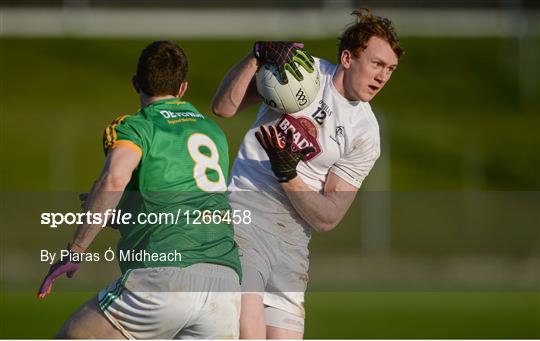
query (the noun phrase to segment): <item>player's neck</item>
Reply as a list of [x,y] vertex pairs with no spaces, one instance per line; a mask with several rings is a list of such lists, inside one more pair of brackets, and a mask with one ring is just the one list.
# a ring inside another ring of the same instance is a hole
[[178,97],[176,97],[171,95],[161,96],[149,96],[143,93],[141,93],[140,96],[140,104],[141,108],[143,108],[149,105],[153,102],[158,101],[163,99],[176,98]]
[[344,81],[344,71],[341,65],[339,63],[332,79],[333,84],[335,88],[342,97],[348,100],[345,92]]
[[332,80],[334,87],[341,96],[342,97],[351,103],[355,103],[361,100],[349,92],[347,90],[345,83],[345,71],[342,66],[343,65],[339,64],[336,70],[332,79]]

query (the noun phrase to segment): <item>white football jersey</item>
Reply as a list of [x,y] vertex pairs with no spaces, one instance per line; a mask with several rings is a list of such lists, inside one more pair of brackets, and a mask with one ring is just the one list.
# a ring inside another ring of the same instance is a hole
[[[300,148],[311,146],[316,150],[307,155],[307,159],[299,163],[297,171],[302,180],[314,191],[322,192],[327,175],[330,171],[358,189],[380,155],[380,143],[378,123],[368,102],[351,102],[339,94],[332,80],[338,66],[324,60],[315,58],[316,65],[319,69],[321,85],[315,101],[299,112],[292,114],[283,114],[262,103],[254,123],[244,138],[232,168],[229,186],[231,203],[235,209],[250,209],[254,218],[254,223],[272,233],[284,233],[290,238],[309,241],[310,229],[306,222],[300,218],[284,193],[272,170],[267,155],[255,137],[255,132],[259,130],[260,125],[274,125],[282,138],[286,130],[293,129],[295,145]],[[281,227],[276,230],[275,224]]]

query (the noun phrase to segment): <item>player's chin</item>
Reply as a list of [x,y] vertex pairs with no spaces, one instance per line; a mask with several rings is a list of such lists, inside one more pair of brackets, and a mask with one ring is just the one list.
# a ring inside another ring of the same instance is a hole
[[359,100],[363,101],[364,102],[368,102],[372,100],[375,96],[377,93],[377,91],[373,91],[370,89],[367,91],[363,92],[358,95]]

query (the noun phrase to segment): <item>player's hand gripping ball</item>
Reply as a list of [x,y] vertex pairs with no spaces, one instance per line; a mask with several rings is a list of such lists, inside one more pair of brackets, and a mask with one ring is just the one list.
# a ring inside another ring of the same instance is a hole
[[256,42],[254,46],[254,54],[259,61],[260,67],[256,74],[256,83],[259,94],[263,97],[266,104],[279,111],[286,113],[294,113],[303,109],[313,102],[320,88],[320,76],[314,60],[308,52],[302,49],[304,44],[296,42]]
[[298,175],[296,169],[299,162],[304,159],[306,155],[315,151],[315,149],[311,146],[301,149],[295,148],[293,138],[293,130],[287,130],[284,143],[280,139],[277,130],[273,125],[268,128],[261,126],[260,131],[255,133],[256,138],[263,148],[268,156],[271,164],[271,167],[279,182],[287,182],[295,178]]
[[[283,83],[287,83],[288,81],[287,75],[284,73],[287,68],[293,76],[301,81],[302,77],[297,67],[293,62],[296,52],[300,49],[304,47],[304,44],[300,42],[280,41],[258,41],[254,44],[253,51],[254,55],[260,64],[271,64],[277,67],[280,78]],[[309,62],[313,63],[312,57]]]

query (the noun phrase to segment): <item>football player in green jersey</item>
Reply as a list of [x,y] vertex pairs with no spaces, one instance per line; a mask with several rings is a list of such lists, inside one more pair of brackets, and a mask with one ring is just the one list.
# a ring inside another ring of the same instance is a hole
[[[230,213],[226,189],[226,179],[228,175],[228,146],[224,134],[218,126],[189,103],[180,99],[187,89],[187,57],[179,46],[169,41],[154,41],[142,51],[132,83],[140,98],[141,109],[135,115],[118,117],[104,132],[104,148],[107,157],[101,174],[90,193],[85,208],[91,212],[105,215],[113,209],[131,213],[137,220],[117,227],[121,235],[116,256],[119,260],[122,276],[81,307],[64,325],[57,336],[61,338],[148,338],[159,339],[182,338],[217,339],[238,338],[239,330],[240,286],[241,269],[231,221],[224,218]],[[79,269],[79,260],[101,229],[101,225],[84,224],[79,226],[72,242],[68,247],[69,254],[51,267],[38,293],[40,298],[49,293],[55,278],[65,273],[70,277]],[[201,212],[211,213],[209,219],[200,219]],[[151,215],[165,217],[149,223]]]

